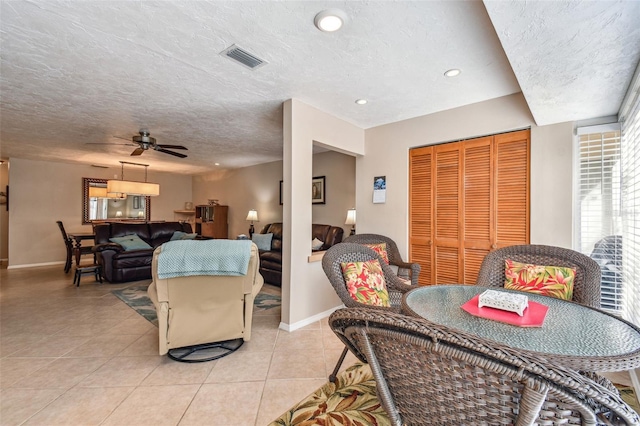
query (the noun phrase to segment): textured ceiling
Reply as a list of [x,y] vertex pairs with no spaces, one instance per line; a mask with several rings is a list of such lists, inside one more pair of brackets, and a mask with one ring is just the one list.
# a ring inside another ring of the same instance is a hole
[[[592,74],[583,61],[593,61],[593,56],[572,55],[572,44],[548,41],[560,37],[569,37],[574,33],[553,32],[529,27],[525,22],[544,20],[548,13],[533,2],[489,4],[490,19],[483,2],[415,1],[388,2],[248,1],[190,2],[186,1],[0,1],[0,154],[4,157],[65,161],[116,166],[120,160],[148,163],[154,170],[197,174],[217,167],[234,168],[282,159],[282,102],[293,97],[364,128],[380,125],[519,92],[519,81],[536,119],[556,122],[602,115],[596,108],[603,101],[598,91],[576,114],[572,97],[563,95],[561,84],[554,98],[545,91],[549,72]],[[113,136],[129,138],[144,128],[161,144],[182,144],[190,148],[186,160],[149,150],[140,157],[128,157],[135,147]],[[322,33],[312,25],[315,14],[332,6],[344,10],[350,19],[338,33]],[[218,54],[234,43],[269,62],[254,72]],[[638,60],[638,47],[626,59],[625,76],[609,72],[598,81],[598,88],[624,89]],[[596,49],[619,48],[620,35],[605,36],[611,28],[600,26]],[[581,7],[551,7],[552,17],[580,14]],[[614,3],[631,8],[631,19],[613,15],[611,20],[638,19],[637,2]],[[464,70],[458,78],[447,79],[442,74],[451,67]],[[353,102],[360,97],[370,101],[362,107]],[[578,31],[571,40],[584,38],[587,31]],[[547,52],[561,48],[564,54],[552,55]],[[628,39],[637,41],[637,28]],[[546,115],[549,102],[555,107]]]
[[535,120],[538,125],[616,115],[640,59],[640,1],[538,1],[520,2],[486,1],[485,5]]

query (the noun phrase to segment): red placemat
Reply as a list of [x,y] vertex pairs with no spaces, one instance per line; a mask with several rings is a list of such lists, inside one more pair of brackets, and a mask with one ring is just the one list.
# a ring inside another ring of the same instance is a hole
[[529,301],[528,306],[525,310],[522,317],[514,312],[506,311],[489,307],[478,307],[478,303],[479,295],[477,295],[460,307],[472,315],[513,325],[521,327],[542,327],[549,307],[535,302]]

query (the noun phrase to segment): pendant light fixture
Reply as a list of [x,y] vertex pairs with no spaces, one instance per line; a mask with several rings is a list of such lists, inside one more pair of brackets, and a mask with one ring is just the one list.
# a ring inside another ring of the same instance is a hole
[[[107,180],[107,194],[120,194],[144,196],[159,196],[159,184],[146,182],[147,180],[147,169],[149,165],[145,164],[135,163],[120,161],[121,165],[121,180]],[[145,182],[130,181],[124,180],[124,164],[126,164],[145,167]]]

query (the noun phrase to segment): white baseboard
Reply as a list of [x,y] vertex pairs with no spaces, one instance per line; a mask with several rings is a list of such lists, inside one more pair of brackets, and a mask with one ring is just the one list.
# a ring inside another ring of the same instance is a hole
[[320,313],[313,316],[297,322],[293,324],[288,324],[281,322],[279,325],[279,329],[286,331],[291,332],[306,326],[327,317],[336,310],[344,307],[344,305],[340,305]]
[[27,268],[38,267],[56,265],[62,265],[66,263],[65,261],[56,261],[54,262],[49,262],[33,264],[12,265],[8,266],[7,269],[16,269]]

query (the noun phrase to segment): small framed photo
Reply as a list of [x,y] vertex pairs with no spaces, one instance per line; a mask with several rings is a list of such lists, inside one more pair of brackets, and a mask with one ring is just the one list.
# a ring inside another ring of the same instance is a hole
[[279,204],[282,205],[283,205],[283,182],[284,181],[280,180],[279,185],[280,185],[279,196]]
[[317,177],[312,177],[312,204],[326,204],[326,193],[325,180],[325,176],[321,176]]

